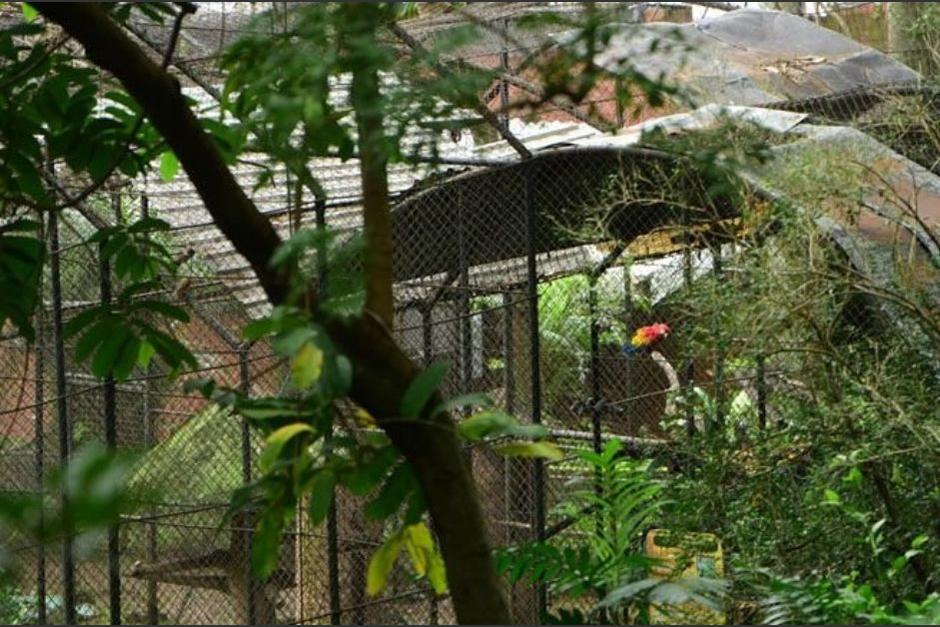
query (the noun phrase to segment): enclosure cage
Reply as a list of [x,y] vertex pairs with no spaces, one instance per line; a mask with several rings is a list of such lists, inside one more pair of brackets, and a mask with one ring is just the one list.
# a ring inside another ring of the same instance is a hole
[[[222,522],[232,491],[255,477],[260,442],[242,419],[182,390],[185,380],[204,376],[253,394],[278,394],[289,387],[289,369],[266,342],[245,343],[239,330],[266,311],[263,294],[245,266],[205,216],[194,190],[183,185],[123,181],[78,208],[47,216],[42,227],[49,254],[33,346],[11,336],[0,342],[2,380],[0,490],[44,493],[44,479],[84,443],[110,441],[140,457],[129,482],[139,506],[119,522],[118,544],[69,540],[56,545],[35,546],[12,540],[19,565],[15,582],[31,606],[31,622],[105,622],[118,616],[125,623],[449,623],[455,620],[449,601],[399,570],[380,597],[366,596],[367,561],[383,539],[381,526],[364,518],[360,500],[339,490],[327,524],[315,528],[300,514],[284,537],[276,572],[267,582],[257,582],[247,563],[253,522],[250,513]],[[780,200],[774,191],[750,180],[747,195],[711,192],[712,180],[680,157],[638,146],[580,146],[540,151],[528,159],[499,163],[445,161],[416,174],[392,173],[396,338],[417,363],[449,362],[443,395],[480,391],[522,422],[542,423],[565,450],[596,447],[616,436],[636,455],[655,455],[676,435],[663,421],[681,418],[686,434],[709,427],[686,400],[699,388],[715,400],[707,421],[731,422],[744,404],[760,428],[775,421],[773,394],[785,388],[792,360],[763,354],[761,342],[746,343],[748,361],[741,366],[740,329],[703,329],[728,342],[686,343],[687,293],[700,283],[721,278],[741,250],[763,245],[762,235],[751,232],[745,214]],[[96,380],[74,357],[75,344],[62,338],[62,323],[111,297],[121,286],[88,237],[103,225],[127,224],[147,215],[166,219],[174,226],[163,243],[185,260],[176,286],[154,295],[185,307],[191,319],[167,329],[193,349],[199,368],[175,377],[156,361],[119,384]],[[565,536],[574,524],[556,508],[580,470],[568,460],[551,463],[501,457],[481,447],[467,452],[496,547]],[[936,168],[936,155],[918,143],[917,134],[889,126],[879,112],[901,97],[935,105],[934,88],[907,83],[773,105],[810,116],[813,123],[850,125],[865,130],[924,167],[920,180]],[[255,198],[283,236],[314,225],[350,235],[361,227],[354,169],[330,162],[331,202],[297,202],[282,171],[274,186]],[[898,220],[873,211],[864,228],[835,224],[831,236],[862,266],[871,265],[849,240],[860,233],[888,250],[928,238],[908,224],[904,241],[894,239]],[[538,586],[522,582],[507,590],[514,621],[535,624],[556,601]],[[176,65],[181,74],[211,87],[217,49],[194,44]],[[665,321],[678,331],[648,354],[628,355],[622,351],[635,327]],[[147,45],[161,51],[168,29],[152,26],[135,34]],[[219,50],[239,32],[217,26],[212,29]],[[925,186],[932,198],[940,196],[940,187]]]

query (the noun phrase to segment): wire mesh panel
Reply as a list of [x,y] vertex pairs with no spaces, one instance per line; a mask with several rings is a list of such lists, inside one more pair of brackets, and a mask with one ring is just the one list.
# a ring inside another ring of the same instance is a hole
[[[493,546],[508,547],[545,539],[565,545],[578,539],[564,504],[575,481],[591,480],[569,454],[621,437],[631,455],[648,455],[674,440],[723,427],[752,444],[764,430],[784,426],[789,403],[810,397],[799,371],[814,367],[821,378],[832,362],[808,359],[793,349],[814,329],[748,304],[758,298],[756,269],[770,272],[782,258],[800,268],[799,251],[747,231],[746,210],[770,211],[768,198],[712,193],[714,179],[665,153],[623,144],[609,147],[547,149],[526,162],[442,172],[396,165],[392,170],[396,340],[417,364],[449,363],[440,391],[447,398],[478,391],[524,423],[542,423],[570,456],[552,463],[503,456],[483,446],[467,446],[464,462],[472,469]],[[38,547],[10,537],[20,564],[15,584],[30,595],[28,622],[106,622],[117,605],[123,623],[447,624],[456,620],[452,602],[398,568],[381,595],[366,594],[369,560],[389,530],[364,516],[364,499],[338,489],[329,523],[314,528],[301,510],[284,536],[273,577],[260,583],[250,571],[250,547],[257,511],[225,516],[232,491],[257,477],[260,439],[235,415],[183,390],[184,381],[207,377],[258,396],[288,393],[288,368],[265,341],[246,345],[239,333],[269,307],[249,268],[210,221],[195,190],[186,183],[146,181],[92,197],[84,208],[61,211],[51,252],[59,271],[46,273],[34,347],[14,338],[0,339],[0,490],[41,493],[47,477],[82,445],[107,442],[139,456],[128,483],[137,507],[119,521],[116,546],[103,535]],[[144,215],[165,219],[172,225],[164,243],[181,262],[175,283],[154,295],[185,308],[190,320],[161,327],[191,348],[199,364],[190,372],[171,372],[155,360],[111,388],[76,357],[76,340],[63,338],[57,326],[102,303],[104,281],[116,295],[124,286],[89,239],[100,224],[131,223]],[[810,115],[807,122],[852,125],[929,171],[937,170],[936,90],[923,84],[906,83],[772,105]],[[873,245],[858,254],[865,263],[850,264],[833,252],[847,277],[850,265],[920,271],[918,246],[938,253],[914,218],[936,219],[939,193],[918,169],[907,184],[887,186],[895,198],[872,209],[873,187],[862,190],[861,212],[811,243],[829,250],[847,232]],[[276,166],[272,186],[254,191],[253,199],[285,236],[323,222],[345,243],[361,230],[358,170],[334,158],[316,163],[331,195],[329,203],[298,201],[285,170]],[[251,9],[215,13],[191,28],[173,68],[206,109],[217,105],[217,55],[246,28]],[[860,348],[876,331],[875,308],[856,284],[779,282],[766,287],[813,304],[838,291],[838,307],[812,308],[808,318],[831,321],[838,338]],[[513,620],[534,624],[571,599],[524,580],[506,589]],[[171,34],[168,25],[134,23],[130,31],[153,52],[164,52]],[[480,63],[522,63],[539,47],[495,51],[490,41],[475,53]],[[673,332],[649,350],[630,350],[637,328],[666,322]],[[542,145],[595,134],[581,126],[533,133],[530,144]],[[357,259],[342,258],[326,279],[340,282],[360,269]],[[236,173],[250,189],[262,169],[240,164]],[[613,96],[601,89],[595,104],[612,114]],[[496,143],[480,149],[482,155],[507,154],[508,147]],[[570,106],[565,117],[550,107],[547,118],[571,123]],[[268,29],[283,28],[275,10]],[[911,218],[898,229],[898,214]]]

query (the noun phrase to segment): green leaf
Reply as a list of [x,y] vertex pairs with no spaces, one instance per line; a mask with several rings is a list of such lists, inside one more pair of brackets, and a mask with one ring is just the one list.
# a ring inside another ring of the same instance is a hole
[[539,458],[547,459],[551,461],[556,461],[564,458],[564,453],[555,445],[551,443],[542,441],[543,442],[515,442],[494,447],[495,452],[508,457]]
[[369,563],[367,574],[367,595],[376,596],[385,588],[390,573],[401,551],[403,542],[402,535],[400,532],[389,537],[372,556]]
[[129,233],[169,232],[172,227],[167,221],[150,216],[139,219],[125,229]]
[[312,342],[317,338],[318,332],[314,327],[308,326],[297,327],[277,336],[272,343],[273,350],[280,355],[286,357],[293,357],[307,342]]
[[127,328],[119,325],[115,325],[112,332],[103,340],[96,352],[92,361],[91,368],[93,374],[99,378],[103,378],[113,371],[118,363],[118,360],[126,343],[133,339],[131,334]]
[[137,360],[140,350],[141,342],[138,338],[131,335],[123,344],[121,349],[114,363],[112,373],[115,380],[120,382],[126,380],[132,372]]
[[336,481],[336,477],[332,470],[324,469],[317,473],[312,484],[310,499],[308,510],[311,521],[315,526],[323,522],[328,513],[332,503]]
[[265,317],[254,321],[245,326],[242,333],[243,337],[247,340],[252,341],[259,339],[274,332],[277,327],[277,323],[269,317]]
[[25,21],[30,22],[34,21],[38,16],[38,11],[30,4],[26,2],[21,2],[21,9],[22,15]]
[[417,483],[410,465],[406,462],[401,462],[391,473],[376,498],[367,505],[365,509],[366,517],[373,520],[383,520],[396,512],[405,500],[417,487]]
[[543,425],[520,425],[517,419],[502,412],[496,411],[485,411],[474,415],[458,423],[458,431],[462,437],[472,442],[476,442],[488,437],[512,437],[524,439],[535,440],[546,437],[549,432]]
[[324,353],[311,342],[307,342],[300,349],[291,361],[291,373],[293,384],[300,390],[305,390],[311,387],[320,377],[323,369]]
[[835,505],[841,503],[841,499],[838,493],[830,489],[825,489],[824,495],[825,503],[828,504]]
[[363,496],[369,493],[379,482],[392,465],[400,458],[400,454],[395,448],[388,446],[377,451],[367,461],[358,465],[348,474],[342,478],[342,482],[355,496]]
[[422,410],[438,388],[449,368],[445,362],[434,362],[418,375],[410,384],[401,399],[400,410],[401,415],[406,418],[418,418]]
[[75,360],[80,363],[85,361],[104,340],[112,330],[114,325],[114,321],[107,319],[97,321],[86,330],[75,344],[74,353]]
[[162,154],[159,167],[161,177],[164,182],[170,182],[178,175],[180,163],[172,151],[167,151]]
[[260,470],[265,473],[271,470],[287,443],[292,439],[302,433],[315,433],[315,431],[310,425],[303,423],[294,423],[282,427],[273,432],[267,439],[266,445],[259,457],[258,462]]
[[496,411],[484,411],[476,414],[465,419],[458,424],[458,431],[463,438],[472,441],[478,441],[491,434],[510,427],[517,422],[514,418],[504,413]]
[[275,571],[279,557],[280,541],[284,523],[284,513],[281,507],[272,505],[264,510],[252,538],[252,548],[251,557],[252,567],[257,576],[263,580],[271,576]]
[[66,322],[63,329],[63,335],[64,339],[69,339],[75,335],[88,325],[96,322],[101,315],[103,310],[102,307],[94,307],[81,312]]
[[184,309],[166,302],[154,300],[142,300],[134,303],[133,309],[141,309],[150,311],[181,322],[187,322],[191,319],[188,314]]
[[487,394],[478,392],[472,392],[449,399],[437,406],[432,412],[431,416],[433,417],[443,413],[448,412],[461,407],[476,406],[489,407],[493,405],[493,401]]
[[138,365],[142,368],[147,368],[155,354],[155,348],[148,342],[142,341],[138,352],[137,361]]

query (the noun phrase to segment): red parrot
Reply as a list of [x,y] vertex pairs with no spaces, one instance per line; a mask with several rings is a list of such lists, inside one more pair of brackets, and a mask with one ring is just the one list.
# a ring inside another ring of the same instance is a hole
[[665,323],[658,323],[641,327],[636,330],[629,344],[625,345],[623,348],[624,355],[631,356],[641,353],[648,353],[653,347],[670,333],[671,329],[669,325]]

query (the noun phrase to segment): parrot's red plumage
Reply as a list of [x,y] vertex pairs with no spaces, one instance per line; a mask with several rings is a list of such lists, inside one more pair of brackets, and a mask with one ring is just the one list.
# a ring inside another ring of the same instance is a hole
[[664,338],[667,337],[671,330],[670,326],[665,323],[655,323],[655,324],[644,326],[636,329],[630,343],[624,347],[624,354],[631,355],[649,350],[656,344]]

